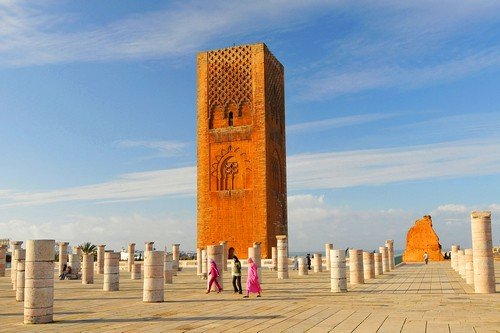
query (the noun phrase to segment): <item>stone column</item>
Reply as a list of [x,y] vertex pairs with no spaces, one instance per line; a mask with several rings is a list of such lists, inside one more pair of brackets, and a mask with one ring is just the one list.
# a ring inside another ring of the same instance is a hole
[[301,257],[299,257],[298,260],[298,275],[302,276],[303,275],[308,275],[307,263],[305,258]]
[[149,251],[153,251],[154,249],[154,242],[145,242],[145,246],[144,255]]
[[331,263],[330,260],[330,252],[333,248],[333,244],[328,243],[326,244],[325,245],[325,259],[326,261],[325,266],[325,270],[328,271],[330,270]]
[[93,253],[89,253],[91,254],[83,254],[82,276],[82,284],[93,284],[94,282],[94,257]]
[[451,265],[454,270],[458,272],[458,258],[457,253],[460,248],[460,246],[458,245],[452,245],[451,248]]
[[346,262],[344,250],[332,249],[330,252],[330,259],[331,263],[330,267],[331,285],[331,292],[340,293],[347,292],[346,266]]
[[384,247],[379,247],[379,250],[382,255],[382,265],[383,271],[384,273],[389,272],[389,258],[388,251],[387,247],[383,246]]
[[271,270],[276,271],[277,269],[277,247],[272,247],[272,265]]
[[[75,245],[77,246],[73,246],[73,254],[75,254],[79,256],[81,258],[82,258],[83,254],[82,249],[80,245]],[[81,261],[81,259],[79,260]]]
[[15,288],[17,278],[16,267],[15,249],[16,250],[21,248],[22,243],[23,245],[23,241],[11,241],[11,282],[13,285],[13,290],[16,290],[16,286]]
[[98,245],[97,258],[97,273],[100,274],[104,274],[104,265],[105,247],[107,245]]
[[362,254],[363,260],[363,270],[364,280],[372,279],[375,278],[375,268],[374,257],[374,253],[364,251]]
[[388,249],[389,266],[389,270],[392,271],[395,269],[394,256],[394,240],[390,239],[392,240],[386,240],[386,244],[385,245]]
[[6,265],[6,255],[7,249],[6,245],[0,245],[0,277],[5,277]]
[[374,253],[374,264],[375,276],[382,275],[383,273],[382,254],[380,253]]
[[132,265],[131,278],[133,280],[140,280],[141,278],[141,264],[139,263],[134,263],[133,267]]
[[54,279],[54,272],[55,240],[28,240],[26,246],[25,277],[24,310],[24,324],[38,324],[49,323],[53,321]]
[[261,247],[260,242],[254,242],[252,247],[248,247],[248,256],[249,258],[253,258],[258,270],[259,282],[262,283],[261,261]]
[[22,249],[17,249],[15,250],[16,254],[16,261],[17,259],[16,268],[16,301],[20,302],[24,301],[25,281],[25,268],[26,250]]
[[350,283],[352,285],[359,284],[363,284],[364,282],[363,255],[363,251],[358,249],[349,249],[349,261]]
[[221,268],[223,264],[223,255],[222,250],[223,252],[223,246],[221,245],[208,245],[207,248],[207,262],[209,262],[211,258],[212,259],[214,260],[219,270],[220,274],[220,275],[217,279],[222,289],[224,289],[223,284],[223,278],[224,272]]
[[495,281],[494,262],[492,248],[491,215],[491,211],[473,211],[471,215],[472,247],[473,251],[474,287],[476,293],[495,293]]
[[287,279],[289,278],[288,269],[288,251],[287,236],[285,235],[278,235],[276,236],[277,240],[277,267],[278,273],[277,278],[280,279]]
[[105,252],[104,257],[104,272],[103,291],[119,291],[119,266],[120,252]]
[[322,272],[322,254],[320,253],[314,253],[313,264],[314,272],[317,273]]
[[135,256],[135,243],[130,243],[128,246],[128,272],[131,272],[134,264]]
[[164,257],[164,283],[167,284],[172,284],[173,282],[173,254],[170,253],[166,253]]
[[[223,246],[223,270],[226,271],[227,271],[228,266],[227,263],[228,258],[227,247],[227,241],[220,241],[219,245]],[[257,266],[260,267],[260,266],[261,265]],[[260,278],[260,273],[259,276]]]
[[466,249],[464,250],[465,268],[465,275],[466,283],[472,286],[474,286],[474,278],[473,257],[473,253],[472,249]]
[[70,253],[69,258],[68,266],[70,266],[72,270],[71,269],[72,274],[78,274],[81,270],[81,265],[80,258],[78,254],[71,254]]
[[202,250],[201,248],[197,248],[197,276],[202,276]]
[[64,265],[67,265],[68,259],[68,247],[69,243],[67,242],[60,242],[58,243],[59,247],[59,254],[58,275],[60,275],[62,274],[64,269]]
[[207,266],[207,253],[206,249],[202,249],[201,254],[202,252],[201,258],[202,256],[202,273],[201,278],[205,280],[207,279],[207,275],[208,271]]
[[165,251],[150,251],[144,261],[144,274],[143,297],[143,302],[164,302],[164,273]]
[[459,250],[457,253],[458,263],[459,271],[458,271],[460,276],[465,279],[465,267],[464,252],[463,250]]
[[[177,276],[177,271],[181,270],[179,268],[180,251],[179,250],[180,244],[173,244],[172,247],[173,262],[173,266],[172,271],[174,276]],[[218,267],[221,268],[221,267],[222,266]]]

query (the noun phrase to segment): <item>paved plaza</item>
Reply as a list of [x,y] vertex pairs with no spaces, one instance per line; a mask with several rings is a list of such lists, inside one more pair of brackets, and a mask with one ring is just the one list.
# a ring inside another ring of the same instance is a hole
[[329,272],[311,273],[307,276],[298,276],[295,271],[290,271],[290,280],[276,280],[276,272],[263,271],[263,297],[246,299],[232,293],[230,272],[224,272],[224,293],[205,294],[205,282],[196,276],[196,269],[184,269],[174,279],[174,284],[166,286],[165,303],[142,303],[142,280],[131,280],[128,272],[122,271],[120,277],[120,292],[102,292],[102,275],[97,275],[93,285],[82,285],[80,281],[55,281],[54,323],[42,325],[23,325],[23,303],[15,302],[15,294],[11,287],[9,269],[5,277],[0,278],[0,332],[430,332],[500,332],[500,262],[495,263],[497,294],[476,295],[450,266],[449,262],[438,263],[403,265],[390,272],[355,287],[350,287],[348,293],[340,294],[330,293]]

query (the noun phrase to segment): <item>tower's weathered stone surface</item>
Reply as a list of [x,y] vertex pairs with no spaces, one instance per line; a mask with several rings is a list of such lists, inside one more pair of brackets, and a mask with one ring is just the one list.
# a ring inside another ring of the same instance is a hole
[[407,234],[406,243],[406,249],[403,255],[403,261],[408,262],[422,262],[424,253],[427,252],[429,256],[429,261],[443,261],[444,258],[441,252],[441,246],[439,242],[439,238],[432,227],[432,221],[431,216],[426,215],[421,219],[416,221],[414,225],[410,229]]
[[204,248],[208,245],[219,244],[220,239],[227,240],[227,249],[244,258],[247,254],[247,247],[254,242],[260,242],[262,258],[271,258],[271,248],[277,244],[275,235],[287,235],[286,164],[285,141],[284,68],[263,43],[258,43],[198,53],[198,169],[197,187],[198,191],[198,224],[197,247]]

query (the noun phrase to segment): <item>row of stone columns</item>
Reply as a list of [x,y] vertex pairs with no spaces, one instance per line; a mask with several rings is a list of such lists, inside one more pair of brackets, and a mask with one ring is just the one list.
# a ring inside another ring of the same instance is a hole
[[[379,248],[380,253],[367,252],[359,249],[349,249],[349,277],[351,285],[362,284],[366,281],[391,270],[391,263],[394,263],[393,256],[393,240],[388,240],[385,246]],[[336,249],[330,249],[329,260],[331,283],[331,292],[339,293],[347,291],[347,281],[346,276],[347,272],[346,265],[346,260],[344,250]],[[325,249],[329,249],[329,244],[326,244]],[[299,272],[302,269],[299,261]],[[304,260],[301,260],[304,266]]]
[[[55,240],[28,240],[26,244],[26,251],[20,247],[23,242],[18,241],[12,242],[13,248],[12,274],[11,278],[16,290],[16,301],[24,301],[24,324],[37,324],[53,322],[54,282],[54,271]],[[166,254],[162,251],[150,251],[144,262],[144,279],[143,302],[162,302],[164,298],[164,284],[167,273],[172,273],[172,254]],[[110,251],[100,255],[104,258],[103,272],[104,276],[103,291],[119,291],[119,267],[120,253]],[[93,283],[93,254],[83,255],[83,283]],[[141,264],[133,264],[131,268],[132,278],[140,278]],[[67,253],[68,243],[59,243],[61,254]],[[69,256],[70,264],[77,266],[77,258]],[[5,259],[6,249],[3,245],[0,249],[0,255]],[[59,262],[64,264],[64,255]]]
[[466,280],[466,283],[473,286],[476,293],[496,293],[494,265],[491,225],[491,211],[473,211],[471,214],[471,223],[472,249],[461,250],[459,245],[451,245],[451,265],[453,269],[459,273],[462,278]]
[[0,277],[5,277],[6,267],[6,258],[7,246],[5,245],[0,245]]

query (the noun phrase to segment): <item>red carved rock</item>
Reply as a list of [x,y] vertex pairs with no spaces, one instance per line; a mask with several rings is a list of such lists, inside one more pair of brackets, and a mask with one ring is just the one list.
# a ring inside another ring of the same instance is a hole
[[439,242],[439,238],[432,227],[432,220],[430,215],[426,215],[421,219],[416,221],[413,227],[410,228],[407,234],[406,243],[406,249],[403,255],[403,262],[423,262],[424,251],[428,253],[430,261],[443,261],[444,258],[441,252],[441,246]]

